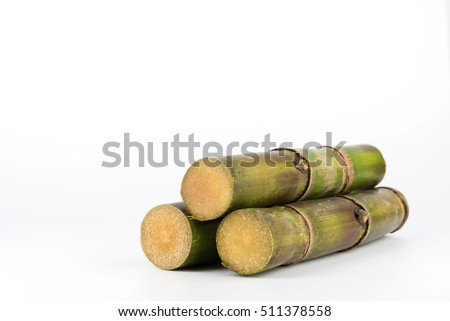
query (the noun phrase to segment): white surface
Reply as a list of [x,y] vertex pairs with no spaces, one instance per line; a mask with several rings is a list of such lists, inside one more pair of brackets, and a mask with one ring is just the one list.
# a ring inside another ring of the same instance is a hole
[[[24,300],[175,300],[419,299],[450,299],[450,270],[448,185],[450,181],[448,137],[450,98],[447,9],[445,1],[394,1],[249,2],[245,1],[218,2],[202,1],[149,3],[145,1],[12,2],[0,4],[0,299]],[[178,133],[185,139],[193,132],[201,142],[261,141],[268,132],[277,142],[292,141],[299,147],[312,139],[325,144],[325,131],[333,132],[334,141],[374,144],[382,150],[389,166],[383,185],[395,187],[405,193],[411,208],[410,219],[402,230],[367,246],[251,277],[241,277],[217,265],[173,272],[157,270],[139,250],[139,224],[149,207],[179,200],[179,185],[185,169],[172,166],[165,168],[101,168],[103,143],[123,140],[123,132],[130,132],[132,139],[144,142],[153,141],[157,147]]]

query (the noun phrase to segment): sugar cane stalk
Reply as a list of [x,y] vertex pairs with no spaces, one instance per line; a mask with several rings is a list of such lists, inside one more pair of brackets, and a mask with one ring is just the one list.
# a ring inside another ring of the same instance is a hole
[[216,248],[215,239],[217,228],[219,224],[219,220],[214,220],[206,222],[200,222],[192,219],[187,215],[185,207],[183,203],[175,203],[173,204],[163,205],[157,206],[149,211],[145,217],[141,225],[141,242],[142,248],[146,256],[153,264],[162,269],[171,270],[196,265],[217,261],[219,260]]
[[219,226],[217,233],[217,247],[223,265],[240,274],[249,275],[268,270],[278,266],[291,264],[348,249],[373,240],[399,229],[407,219],[408,211],[406,200],[400,192],[387,188],[379,188],[343,196],[339,196],[316,200],[299,201],[283,206],[255,209],[243,209],[235,211],[226,216]]
[[295,149],[284,148],[274,150],[268,153],[258,154],[258,159],[244,155],[232,156],[221,158],[207,158],[196,162],[188,170],[183,179],[181,190],[181,194],[189,212],[197,220],[209,220],[218,218],[233,210],[254,207],[264,207],[289,203],[301,199],[314,199],[346,193],[362,189],[372,188],[381,181],[385,172],[385,162],[379,150],[369,145],[343,147],[339,150],[329,147],[324,147],[317,149],[310,149],[306,152]]

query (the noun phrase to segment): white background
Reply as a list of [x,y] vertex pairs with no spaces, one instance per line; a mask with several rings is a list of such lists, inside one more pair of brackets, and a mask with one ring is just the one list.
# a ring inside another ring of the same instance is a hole
[[[450,299],[450,271],[448,186],[450,181],[449,114],[450,103],[448,2],[442,1],[387,1],[63,1],[3,1],[0,5],[0,300],[9,300],[233,300]],[[298,147],[311,140],[325,144],[325,132],[333,132],[334,144],[343,139],[349,144],[368,143],[381,148],[389,167],[382,185],[396,187],[406,195],[411,207],[410,219],[401,231],[358,249],[244,278],[216,265],[181,271],[159,271],[144,257],[139,244],[140,221],[151,206],[180,200],[179,187],[185,169],[171,163],[168,168],[138,167],[135,161],[130,168],[102,168],[102,145],[108,141],[122,142],[125,131],[137,142],[154,142],[157,151],[178,132],[184,141],[191,132],[201,142],[261,141],[268,132],[276,142],[291,141]]]

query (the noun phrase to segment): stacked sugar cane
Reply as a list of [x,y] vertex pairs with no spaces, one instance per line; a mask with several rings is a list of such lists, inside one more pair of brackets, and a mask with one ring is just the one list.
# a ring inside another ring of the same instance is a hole
[[374,188],[384,177],[386,165],[383,157],[377,148],[367,145],[356,145],[336,149],[326,146],[305,151],[297,149],[282,148],[259,154],[231,156],[220,158],[205,158],[194,163],[187,171],[182,181],[181,194],[184,202],[157,206],[148,212],[141,225],[141,244],[147,258],[161,269],[176,269],[221,260],[224,266],[240,274],[251,275],[283,265],[289,265],[335,252],[350,249],[396,231],[402,227],[408,216],[408,205],[403,195],[395,189],[384,187]]

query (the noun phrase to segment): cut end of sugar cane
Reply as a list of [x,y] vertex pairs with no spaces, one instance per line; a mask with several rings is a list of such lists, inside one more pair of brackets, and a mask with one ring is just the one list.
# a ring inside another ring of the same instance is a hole
[[232,203],[233,197],[233,193],[234,181],[229,168],[220,160],[212,158],[205,158],[193,164],[186,173],[182,181],[181,194],[188,210],[195,219],[203,221],[210,220],[220,217],[228,210]]
[[172,270],[182,266],[190,254],[192,243],[192,231],[188,219],[182,210],[172,205],[161,205],[150,210],[143,220],[141,227],[141,244],[144,252],[147,257],[153,264],[162,269]]
[[244,275],[254,274],[263,270],[268,264],[272,256],[273,248],[273,237],[269,226],[252,210],[238,210],[227,216],[226,220],[222,221],[217,232],[217,248],[223,265],[231,270]]

